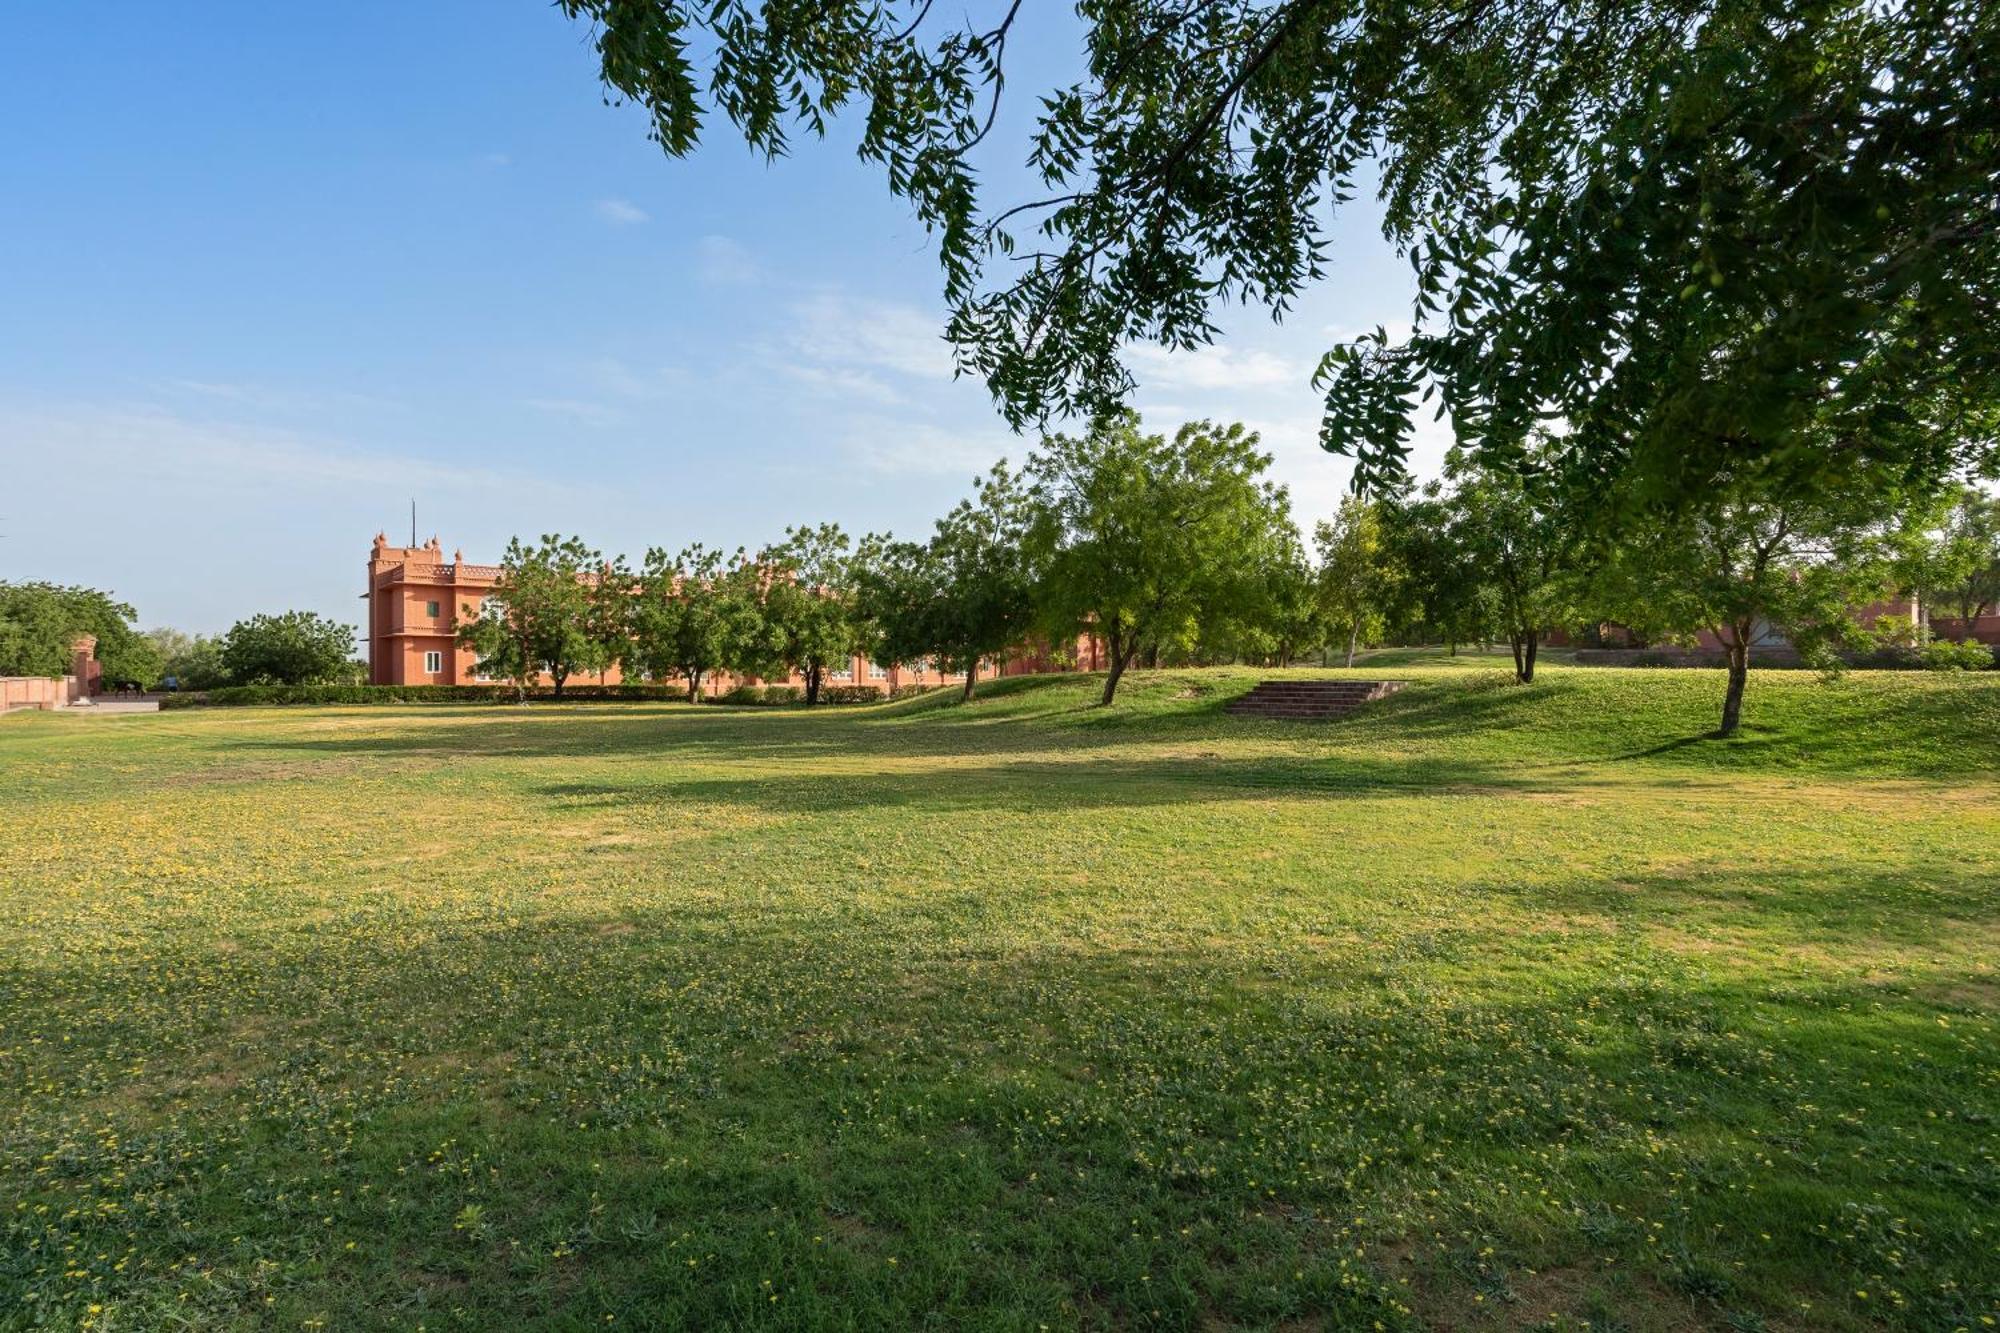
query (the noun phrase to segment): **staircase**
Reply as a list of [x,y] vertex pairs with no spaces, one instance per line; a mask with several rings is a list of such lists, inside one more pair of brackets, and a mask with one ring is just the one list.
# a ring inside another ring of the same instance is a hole
[[1261,682],[1248,693],[1225,706],[1225,711],[1233,715],[1272,719],[1324,721],[1350,713],[1364,704],[1384,697],[1403,688],[1407,682],[1390,680],[1378,681],[1336,679],[1332,680],[1270,680]]

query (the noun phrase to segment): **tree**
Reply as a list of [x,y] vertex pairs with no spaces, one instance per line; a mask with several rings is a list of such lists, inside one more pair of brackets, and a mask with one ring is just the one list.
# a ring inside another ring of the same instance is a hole
[[166,626],[144,632],[162,662],[156,677],[162,681],[172,677],[178,688],[186,690],[207,690],[231,683],[222,661],[222,640],[218,637],[192,635]]
[[1962,643],[1971,639],[1976,621],[2000,604],[2000,497],[1966,485],[1956,494],[1943,532],[1937,568],[1941,576],[1930,590],[1933,596],[1952,611],[1957,621],[1957,640]]
[[829,667],[852,658],[860,636],[856,622],[849,538],[835,525],[787,529],[785,541],[761,550],[753,564],[763,585],[758,612],[739,641],[738,655],[747,673],[768,677],[797,673],[803,678],[807,705],[817,704]]
[[1359,497],[1347,497],[1333,519],[1320,521],[1314,531],[1319,554],[1317,592],[1321,616],[1330,633],[1345,640],[1344,666],[1353,667],[1359,641],[1380,635],[1385,621],[1383,610],[1393,583],[1379,505]]
[[521,699],[536,676],[548,674],[559,700],[568,677],[579,672],[604,670],[623,656],[630,644],[631,581],[621,561],[609,562],[579,539],[547,534],[532,548],[512,538],[503,557],[500,575],[481,608],[463,608],[473,616],[459,627],[458,639],[478,653],[477,672],[512,680]]
[[1575,511],[1581,492],[1565,483],[1547,465],[1528,472],[1480,466],[1456,457],[1449,465],[1456,483],[1448,499],[1451,533],[1462,567],[1491,589],[1500,624],[1512,647],[1517,682],[1532,683],[1540,643],[1549,630],[1575,618],[1573,610],[1575,557],[1586,530],[1586,520]]
[[0,584],[0,674],[60,676],[70,672],[76,639],[87,633],[97,640],[94,652],[105,679],[150,684],[158,679],[159,655],[151,642],[133,628],[134,608],[97,589],[40,582]]
[[231,683],[297,685],[333,682],[343,678],[353,650],[355,629],[313,612],[291,611],[276,615],[260,614],[235,623],[223,638],[219,655],[223,671]]
[[1795,493],[1835,493],[1860,476],[1942,477],[1954,461],[1995,454],[1994,417],[1969,411],[2000,400],[2000,234],[1990,206],[2000,159],[2000,10],[1983,0],[1797,5],[1754,0],[1481,0],[1135,0],[1082,3],[1086,64],[1079,78],[1042,96],[1028,152],[1039,196],[988,208],[979,191],[980,156],[995,127],[1018,0],[988,0],[956,25],[925,0],[560,1],[595,26],[603,82],[642,105],[665,152],[694,149],[708,100],[771,157],[861,102],[860,151],[937,235],[960,368],[982,376],[1014,424],[1109,411],[1132,387],[1120,354],[1134,341],[1190,348],[1215,338],[1214,309],[1254,301],[1280,314],[1327,271],[1335,209],[1364,187],[1379,192],[1387,238],[1413,263],[1419,294],[1409,337],[1377,333],[1328,354],[1323,444],[1358,458],[1357,483],[1379,489],[1402,475],[1418,398],[1436,393],[1468,448],[1487,464],[1511,465],[1545,419],[1568,423],[1558,449],[1592,475],[1635,479],[1622,493],[1672,502],[1723,493],[1739,468],[1781,468]]
[[1295,533],[1266,570],[1263,604],[1264,630],[1277,666],[1282,667],[1322,643],[1327,627],[1320,595],[1319,571],[1310,564]]
[[689,703],[699,701],[701,681],[730,662],[732,646],[743,633],[745,616],[754,613],[754,598],[745,598],[743,582],[729,574],[745,562],[741,551],[727,564],[720,553],[695,543],[671,557],[660,547],[648,551],[632,608],[632,660],[656,680],[676,676],[687,682]]
[[1256,449],[1257,437],[1239,425],[1220,427],[1206,421],[1183,425],[1173,438],[1145,434],[1135,413],[1104,418],[1085,436],[1047,436],[1026,467],[1031,509],[1023,546],[1039,574],[1039,619],[1055,638],[1088,631],[1103,637],[1110,659],[1101,702],[1110,705],[1120,679],[1143,644],[1191,641],[1205,614],[1254,600],[1257,579],[1287,539],[1295,541],[1284,490],[1259,480],[1271,461]]
[[1021,544],[1028,517],[1027,497],[1020,480],[1003,462],[975,484],[975,493],[937,522],[929,542],[921,544],[871,536],[862,543],[855,564],[858,615],[872,641],[870,651],[877,662],[907,662],[932,658],[942,673],[964,672],[963,699],[974,697],[980,664],[1017,645],[1030,628],[1034,614],[1034,584]]
[[1692,512],[1657,516],[1623,535],[1598,572],[1595,587],[1606,616],[1653,636],[1686,640],[1705,629],[1714,635],[1727,653],[1728,680],[1717,736],[1732,736],[1739,727],[1752,649],[1771,634],[1782,634],[1804,659],[1831,663],[1833,649],[1861,635],[1855,612],[1894,587],[1892,553],[1872,491],[1841,499],[1794,493],[1766,478],[1744,478],[1729,495],[1712,498]]

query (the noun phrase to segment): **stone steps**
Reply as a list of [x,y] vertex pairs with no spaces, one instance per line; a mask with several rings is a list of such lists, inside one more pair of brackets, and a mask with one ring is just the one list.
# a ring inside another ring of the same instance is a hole
[[1365,704],[1402,689],[1407,681],[1304,680],[1262,681],[1248,693],[1225,706],[1225,711],[1232,715],[1284,720],[1323,721],[1345,715]]

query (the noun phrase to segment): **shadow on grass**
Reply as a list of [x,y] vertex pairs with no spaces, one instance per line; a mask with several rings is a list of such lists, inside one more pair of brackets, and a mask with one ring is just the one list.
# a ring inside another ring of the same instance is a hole
[[[737,1327],[789,1301],[786,1327],[1073,1324],[1086,1306],[1107,1325],[1268,1326],[1293,1318],[1395,1316],[1369,1294],[1393,1261],[1416,1259],[1425,1298],[1467,1308],[1492,1275],[1555,1266],[1639,1270],[1690,1313],[1847,1311],[1851,1274],[1892,1257],[1909,1304],[1877,1317],[1905,1329],[1955,1326],[2000,1279],[1991,1247],[1965,1240],[2000,1201],[1987,1130],[2000,1108],[1979,1026],[1880,981],[1795,974],[1665,949],[1632,927],[1697,883],[1571,885],[1576,900],[1625,905],[1616,928],[1513,944],[1491,924],[1377,916],[1375,929],[1336,948],[1305,934],[1216,933],[1196,916],[1123,949],[1055,929],[1033,944],[934,919],[934,907],[769,917],[761,904],[511,921],[436,920],[424,931],[282,940],[184,968],[24,967],[45,1007],[15,1031],[63,1030],[62,1051],[22,1046],[19,1073],[39,1085],[99,1058],[122,1071],[144,1049],[147,1067],[104,1082],[102,1106],[41,1097],[9,1123],[20,1240],[48,1252],[130,1256],[91,1298],[123,1300],[137,1325],[183,1301],[194,1319],[365,1324],[386,1308],[454,1308],[474,1326]],[[1848,904],[1879,886],[1850,868],[1796,864],[1778,870]],[[140,1172],[146,1208],[74,1207],[79,1194]],[[1456,1235],[1479,1237],[1480,1270],[1454,1278],[1445,1259]],[[1898,1221],[1873,1235],[1852,1199]],[[204,1256],[199,1284],[170,1267],[190,1252]],[[263,1305],[262,1262],[288,1274]],[[1671,1246],[1644,1222],[1673,1218]]]

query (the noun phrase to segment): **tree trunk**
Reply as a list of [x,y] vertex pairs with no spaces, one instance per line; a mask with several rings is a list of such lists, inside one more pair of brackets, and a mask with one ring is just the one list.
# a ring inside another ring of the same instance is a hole
[[1525,670],[1520,675],[1520,681],[1525,684],[1532,683],[1534,674],[1539,641],[1539,631],[1531,628],[1526,631],[1524,645]]
[[1735,734],[1739,727],[1742,701],[1747,681],[1750,633],[1750,625],[1740,622],[1734,629],[1734,640],[1728,644],[1728,680],[1721,722],[1717,735],[1724,738]]
[[805,693],[805,702],[808,707],[817,705],[821,681],[820,670],[809,663],[804,671]]
[[554,687],[553,697],[557,701],[561,700],[565,681],[568,674],[567,670],[551,670]]
[[978,664],[975,660],[968,666],[962,696],[962,701],[968,701],[973,698],[977,679]]
[[688,695],[688,703],[699,703],[699,692],[702,675],[701,671],[693,671],[688,673],[689,684]]
[[1354,665],[1358,641],[1358,622],[1350,625],[1350,631],[1347,643],[1344,666],[1351,669]]
[[1518,631],[1510,631],[1509,640],[1516,669],[1517,682],[1524,680],[1524,662],[1523,643]]
[[1100,703],[1102,707],[1112,704],[1117,686],[1134,652],[1120,652],[1113,650]]

